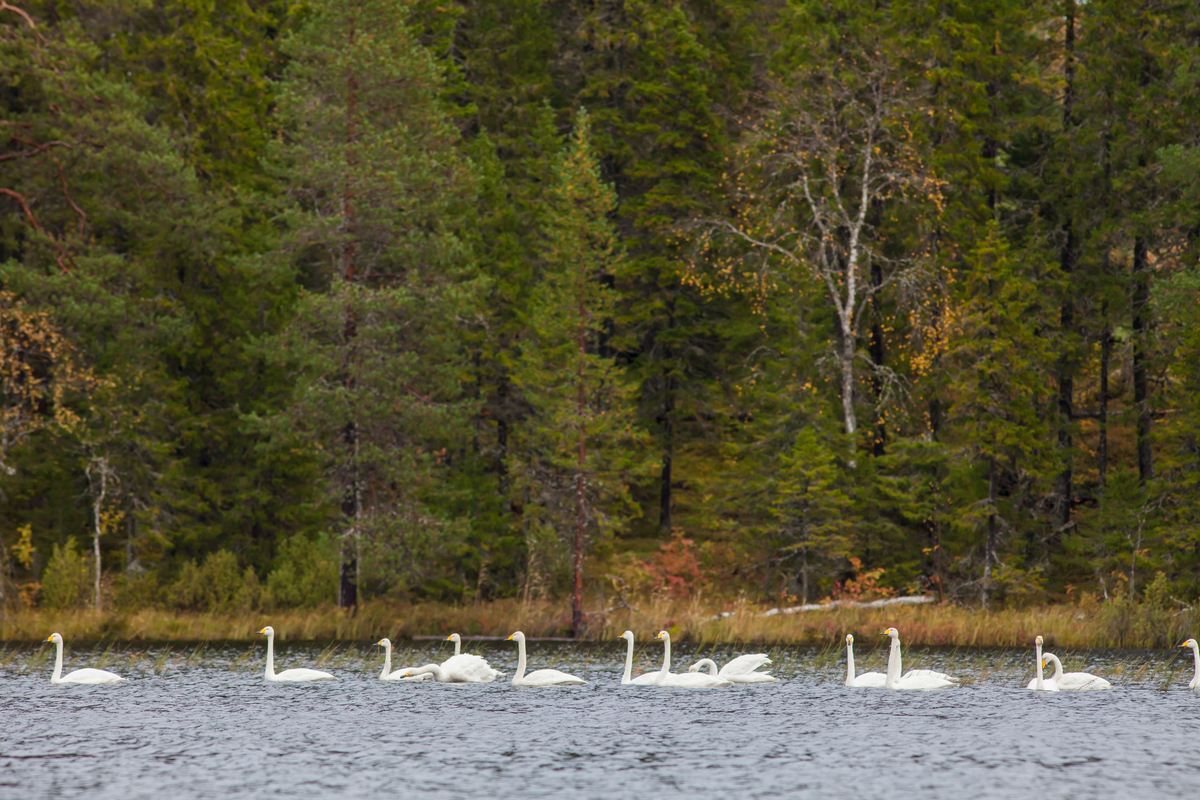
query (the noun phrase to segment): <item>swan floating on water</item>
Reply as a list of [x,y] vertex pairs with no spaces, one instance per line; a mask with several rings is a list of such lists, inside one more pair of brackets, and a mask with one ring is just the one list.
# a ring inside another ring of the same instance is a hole
[[954,687],[958,685],[958,679],[943,673],[930,670],[912,670],[902,675],[901,651],[898,630],[892,626],[879,635],[888,635],[891,639],[885,687],[894,690],[927,690]]
[[527,662],[526,656],[525,637],[521,630],[509,635],[508,640],[515,640],[518,645],[519,657],[518,668],[512,680],[513,685],[533,687],[540,687],[556,685],[574,685],[587,683],[586,681],[554,669],[544,669],[536,670],[526,675],[525,671]]
[[1055,667],[1055,674],[1051,680],[1056,684],[1059,690],[1070,691],[1104,690],[1112,688],[1112,684],[1106,680],[1090,673],[1082,672],[1063,673],[1061,662],[1055,654],[1045,653],[1043,659],[1053,663]]
[[335,676],[326,672],[304,668],[289,669],[277,674],[274,669],[273,648],[274,629],[270,626],[266,626],[257,633],[267,635],[267,656],[264,676],[267,681],[280,682],[309,682],[329,680],[336,680]]
[[853,648],[853,637],[850,633],[846,637],[847,663],[847,675],[845,683],[846,687],[865,688],[884,688],[887,677],[884,673],[870,672],[856,676]]
[[1043,637],[1039,634],[1035,639],[1035,677],[1028,685],[1028,689],[1040,691],[1059,691],[1059,685],[1052,679],[1044,679],[1043,670],[1046,661],[1043,657],[1042,649],[1043,643]]
[[664,658],[662,667],[655,677],[654,685],[688,688],[709,688],[732,685],[732,682],[721,677],[697,672],[675,674],[670,672],[671,651],[670,636],[668,632],[663,630],[656,637],[664,642]]
[[707,668],[710,676],[722,678],[733,683],[763,683],[776,682],[780,679],[767,673],[754,671],[759,667],[772,663],[766,654],[760,653],[740,656],[732,660],[718,670],[716,663],[711,659],[705,658],[698,661],[689,668],[689,673],[697,673],[703,668]]
[[114,673],[104,670],[92,668],[85,668],[73,671],[65,676],[61,676],[63,661],[63,650],[64,642],[62,636],[56,632],[50,635],[44,642],[54,642],[57,651],[55,665],[51,680],[51,684],[113,684],[127,680]]
[[654,685],[658,675],[658,671],[643,674],[631,679],[632,664],[634,645],[634,634],[627,629],[620,638],[626,640],[628,644],[623,675],[621,682],[622,685]]
[[1180,647],[1190,647],[1193,651],[1195,670],[1194,676],[1189,685],[1189,689],[1196,691],[1200,691],[1200,644],[1198,644],[1196,639],[1189,638],[1180,645]]
[[424,673],[417,675],[405,677],[404,673],[411,668],[400,668],[395,671],[391,671],[392,644],[388,638],[385,638],[376,643],[377,646],[383,646],[385,649],[385,659],[383,669],[380,675],[380,680],[391,681],[403,680],[404,681],[422,681],[433,677],[431,673]]
[[424,666],[408,668],[402,674],[402,678],[414,678],[418,676],[430,675],[439,683],[480,683],[491,682],[503,674],[492,668],[484,658],[469,654],[460,654],[451,657],[440,664],[429,664]]

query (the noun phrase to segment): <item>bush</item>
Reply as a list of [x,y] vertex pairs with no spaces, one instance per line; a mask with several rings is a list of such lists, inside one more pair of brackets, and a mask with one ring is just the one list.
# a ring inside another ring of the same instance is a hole
[[278,607],[313,607],[336,600],[339,563],[331,548],[326,543],[313,541],[297,534],[282,544],[275,560],[275,566],[267,577],[263,603]]
[[160,607],[162,600],[162,593],[157,576],[154,572],[145,572],[137,575],[120,575],[115,579],[112,605],[115,610],[127,612]]
[[235,610],[254,608],[259,603],[261,587],[254,571],[248,566],[244,572],[239,571],[236,556],[224,549],[207,555],[201,566],[190,560],[184,563],[176,579],[169,588],[167,595],[168,604],[181,610],[206,611],[225,613]]
[[78,549],[75,540],[71,536],[63,546],[55,545],[42,577],[41,588],[41,600],[48,607],[56,609],[67,609],[80,607],[88,601],[92,580],[92,569],[82,553]]

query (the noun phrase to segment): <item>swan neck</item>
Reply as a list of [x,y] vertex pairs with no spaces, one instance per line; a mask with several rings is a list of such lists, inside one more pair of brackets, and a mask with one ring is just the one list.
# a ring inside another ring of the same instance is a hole
[[61,678],[63,663],[63,643],[59,641],[55,643],[56,647],[56,658],[54,671],[52,677],[52,683],[57,683],[61,682]]
[[847,677],[846,681],[848,685],[852,684],[855,679],[855,665],[852,644],[848,642],[847,647]]
[[1035,643],[1036,655],[1035,670],[1036,668],[1036,689],[1041,690],[1044,688],[1043,681],[1042,647],[1041,642]]
[[623,684],[627,684],[631,682],[631,678],[632,662],[634,646],[632,639],[627,639],[627,650],[622,681]]
[[1055,654],[1047,654],[1046,658],[1052,661],[1055,667],[1055,671],[1053,679],[1056,683],[1060,680],[1063,674],[1061,662]]
[[671,652],[671,645],[670,638],[666,637],[664,640],[664,656],[663,665],[661,671],[665,675],[670,672]]
[[701,663],[707,670],[709,675],[715,677],[719,677],[718,667],[714,661],[706,658],[697,663]]
[[391,669],[391,647],[389,643],[383,647],[385,647],[385,657],[384,664],[380,679],[386,679],[390,673]]
[[525,642],[523,637],[517,639],[519,655],[517,670],[513,678],[513,684],[521,681],[524,677],[527,663]]
[[1193,643],[1191,646],[1194,658],[1195,674],[1196,679],[1200,679],[1200,644]]
[[456,656],[460,655],[461,649],[461,639],[455,639],[454,642],[455,647],[454,651],[454,655]]
[[268,635],[267,642],[267,655],[265,669],[265,677],[269,680],[273,680],[275,676],[275,673],[273,657],[273,633]]
[[892,638],[890,647],[886,680],[885,685],[889,688],[894,688],[896,682],[900,679],[902,668],[900,645],[898,638]]

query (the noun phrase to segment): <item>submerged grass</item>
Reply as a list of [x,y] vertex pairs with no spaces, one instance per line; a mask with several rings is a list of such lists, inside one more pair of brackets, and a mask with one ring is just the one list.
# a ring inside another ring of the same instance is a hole
[[[706,603],[658,599],[588,616],[587,640],[613,640],[628,628],[642,641],[666,628],[675,639],[707,646],[704,652],[719,661],[733,651],[721,649],[723,644],[806,645],[828,648],[830,659],[839,659],[845,634],[851,633],[868,649],[886,626],[898,627],[905,645],[968,647],[1024,647],[1042,634],[1048,648],[1167,648],[1196,633],[1195,611],[1171,612],[1132,603],[1045,606],[987,612],[953,605],[897,606],[882,608],[845,608],[765,616],[763,608],[746,603]],[[501,600],[468,606],[433,603],[407,604],[369,601],[350,614],[334,608],[223,614],[191,614],[149,609],[126,613],[24,609],[6,612],[0,620],[0,640],[33,642],[57,630],[68,640],[100,642],[254,640],[263,624],[273,625],[278,640],[376,641],[383,635],[398,643],[393,663],[404,667],[410,655],[399,643],[416,635],[444,635],[454,630],[464,635],[505,636],[518,628],[531,638],[566,636],[568,624],[566,603]],[[321,656],[322,663],[339,664],[344,655],[331,645]],[[175,657],[168,653],[154,656],[153,669],[162,671]],[[185,664],[203,658],[203,644],[186,656]]]

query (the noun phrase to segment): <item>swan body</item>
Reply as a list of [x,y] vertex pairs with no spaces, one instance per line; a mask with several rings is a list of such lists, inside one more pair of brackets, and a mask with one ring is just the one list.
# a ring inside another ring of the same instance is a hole
[[1193,653],[1195,669],[1194,677],[1189,684],[1189,688],[1193,691],[1200,691],[1200,646],[1195,639],[1190,638],[1182,643],[1179,647],[1190,647]]
[[885,686],[887,676],[883,673],[871,672],[856,676],[853,649],[853,636],[849,633],[846,637],[847,659],[847,675],[845,683],[846,687],[863,688],[881,688]]
[[56,656],[55,667],[51,679],[51,684],[90,684],[94,685],[119,683],[127,680],[116,674],[105,670],[90,668],[86,668],[73,671],[62,677],[63,649],[63,637],[55,631],[44,642],[53,642],[56,646]]
[[508,636],[508,640],[515,640],[518,645],[519,657],[518,668],[512,679],[512,684],[517,686],[540,687],[558,685],[574,685],[587,683],[586,681],[558,670],[550,669],[544,669],[536,670],[527,674],[525,672],[527,661],[526,657],[525,636],[520,630]]
[[656,638],[663,640],[664,646],[664,659],[662,668],[655,676],[654,685],[688,688],[709,688],[732,685],[732,682],[721,677],[699,672],[676,674],[670,672],[671,651],[670,646],[670,634],[666,631],[660,631]]
[[754,671],[760,666],[771,663],[766,654],[749,654],[733,659],[718,671],[716,663],[710,659],[705,658],[698,661],[689,668],[689,673],[696,673],[706,668],[710,676],[719,677],[733,683],[762,683],[777,682],[778,678],[766,673]]
[[392,644],[389,639],[385,638],[375,644],[385,647],[385,659],[383,669],[379,677],[380,680],[391,681],[397,681],[399,680],[416,682],[426,680],[433,676],[429,673],[423,673],[419,675],[405,677],[404,673],[411,668],[401,668],[391,672],[391,666]]
[[954,687],[958,685],[958,679],[943,673],[930,670],[912,670],[902,675],[902,665],[898,629],[890,627],[880,635],[888,635],[891,639],[885,688],[896,690],[928,690]]
[[1059,691],[1059,685],[1052,679],[1046,679],[1043,675],[1043,668],[1046,662],[1042,653],[1043,637],[1039,634],[1035,639],[1035,650],[1036,654],[1035,667],[1035,677],[1028,685],[1028,689],[1040,691]]
[[622,685],[653,685],[658,676],[657,672],[646,673],[631,679],[632,664],[634,645],[634,634],[630,631],[625,631],[620,638],[626,640],[628,644],[623,676],[621,681]]
[[1063,673],[1061,663],[1055,654],[1044,654],[1044,659],[1053,663],[1055,667],[1055,673],[1052,679],[1057,686],[1059,690],[1072,691],[1103,690],[1112,688],[1112,684],[1106,680],[1090,673],[1082,672]]
[[479,683],[490,682],[503,674],[490,667],[486,660],[479,656],[468,654],[460,654],[449,658],[440,664],[431,664],[420,667],[407,668],[401,675],[405,678],[430,675],[439,683]]
[[264,676],[267,681],[278,682],[311,682],[337,679],[334,675],[322,671],[304,668],[291,669],[278,673],[274,670],[273,647],[274,630],[270,625],[257,632],[267,636],[267,657]]

